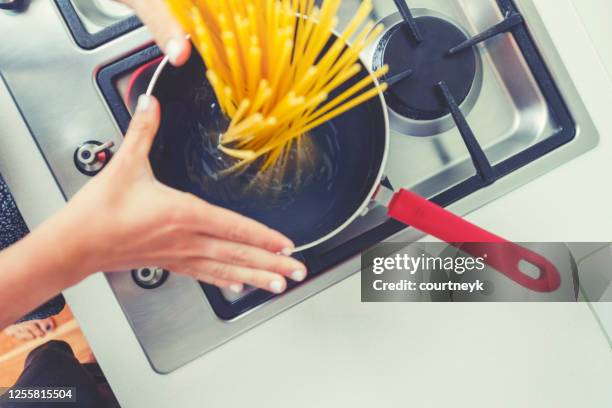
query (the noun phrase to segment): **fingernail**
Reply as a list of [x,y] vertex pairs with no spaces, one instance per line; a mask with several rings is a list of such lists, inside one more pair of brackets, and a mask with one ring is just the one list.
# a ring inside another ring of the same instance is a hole
[[50,331],[52,328],[51,324],[47,324],[45,327],[46,331]]
[[283,292],[284,288],[284,286],[282,282],[280,281],[275,281],[277,280],[270,282],[269,286],[271,291],[274,293],[278,294]]
[[291,279],[294,281],[299,282],[303,281],[306,277],[306,272],[301,270],[295,270],[291,275]]
[[172,64],[176,64],[184,50],[184,41],[180,41],[176,39],[170,39],[166,45],[165,52],[169,59]]
[[237,294],[238,294],[242,293],[243,289],[243,286],[239,284],[233,284],[229,286],[229,290]]
[[287,256],[288,256],[292,255],[293,251],[293,249],[286,247],[281,250],[281,254]]
[[138,99],[137,108],[136,106],[136,111],[140,112],[144,112],[148,110],[151,105],[151,97],[143,94]]

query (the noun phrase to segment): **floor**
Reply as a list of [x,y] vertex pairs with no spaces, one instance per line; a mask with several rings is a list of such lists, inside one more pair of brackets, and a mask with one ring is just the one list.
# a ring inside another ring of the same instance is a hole
[[70,344],[77,358],[82,362],[89,362],[93,361],[93,354],[85,338],[71,312],[67,305],[60,314],[54,317],[57,325],[56,329],[42,338],[29,341],[20,341],[6,335],[0,331],[0,388],[12,386],[21,373],[26,358],[29,352],[40,345],[52,339],[65,341]]

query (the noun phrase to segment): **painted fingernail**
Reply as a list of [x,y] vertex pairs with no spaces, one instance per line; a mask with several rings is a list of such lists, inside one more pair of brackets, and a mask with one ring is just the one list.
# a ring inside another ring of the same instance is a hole
[[184,51],[185,43],[184,41],[180,41],[176,39],[170,39],[166,45],[165,52],[169,59],[172,64],[176,64],[178,60]]
[[269,287],[272,292],[278,294],[283,292],[284,290],[284,284],[280,281],[275,280],[275,281],[270,282]]
[[47,331],[50,331],[52,328],[51,324],[47,324],[45,327],[46,332]]
[[286,247],[281,250],[281,254],[285,256],[289,256],[292,255],[293,251],[293,249]]
[[238,294],[242,293],[243,289],[243,286],[239,284],[233,284],[229,286],[229,290],[237,294]]
[[136,106],[136,111],[140,112],[144,112],[148,110],[151,105],[151,97],[143,94],[138,99],[137,108]]
[[294,281],[300,282],[303,281],[306,277],[306,272],[301,270],[297,270],[293,272],[292,271],[291,278]]

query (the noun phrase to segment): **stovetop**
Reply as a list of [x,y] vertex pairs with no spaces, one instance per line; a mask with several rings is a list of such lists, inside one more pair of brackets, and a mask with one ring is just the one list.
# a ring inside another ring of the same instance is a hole
[[130,9],[124,5],[111,0],[54,0],[75,42],[83,49],[94,49],[143,25]]
[[[478,199],[469,209],[481,205],[578,156],[597,143],[597,133],[529,0],[413,0],[400,12],[390,0],[377,0],[370,19],[384,23],[385,32],[362,57],[373,67],[387,62],[392,70],[386,79],[392,84],[385,97],[389,106],[391,133],[390,155],[385,173],[391,186],[409,188],[446,207],[478,192]],[[90,178],[74,166],[75,149],[88,141],[121,143],[121,133],[127,129],[134,97],[143,91],[161,54],[135,17],[124,9],[107,8],[109,0],[56,0],[52,2],[33,2],[23,13],[0,16],[0,34],[27,32],[19,51],[0,46],[0,71],[19,105],[46,160],[67,199]],[[410,242],[421,235],[387,218],[385,208],[375,207],[336,238],[300,255],[309,267],[310,279],[278,297],[256,289],[236,297],[186,278],[151,268],[108,275],[109,281],[153,368],[162,374],[172,370],[359,270],[359,253],[383,240]],[[351,16],[360,2],[345,0],[340,16]]]

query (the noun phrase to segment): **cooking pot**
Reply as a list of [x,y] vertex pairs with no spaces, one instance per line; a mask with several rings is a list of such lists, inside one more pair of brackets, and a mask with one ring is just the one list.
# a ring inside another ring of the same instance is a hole
[[[389,216],[446,242],[461,244],[462,250],[475,256],[485,256],[487,264],[523,286],[538,292],[556,291],[560,284],[560,276],[554,265],[541,255],[484,230],[408,190],[392,191],[382,183],[389,145],[389,126],[386,105],[382,94],[313,130],[303,138],[300,149],[294,144],[287,166],[263,175],[259,173],[256,163],[244,171],[223,176],[224,171],[234,163],[218,149],[220,136],[230,123],[219,107],[214,92],[205,75],[206,67],[196,49],[183,67],[171,66],[167,57],[159,64],[148,86],[147,94],[156,96],[162,107],[161,125],[150,155],[151,164],[156,177],[162,182],[177,189],[192,193],[213,204],[227,208],[252,218],[284,234],[294,242],[297,252],[313,247],[333,237],[366,212],[373,200],[387,206]],[[362,63],[361,72],[331,93],[330,99],[372,72]],[[525,275],[518,266],[521,260],[539,268],[539,276]],[[406,160],[420,159],[407,156]]]

